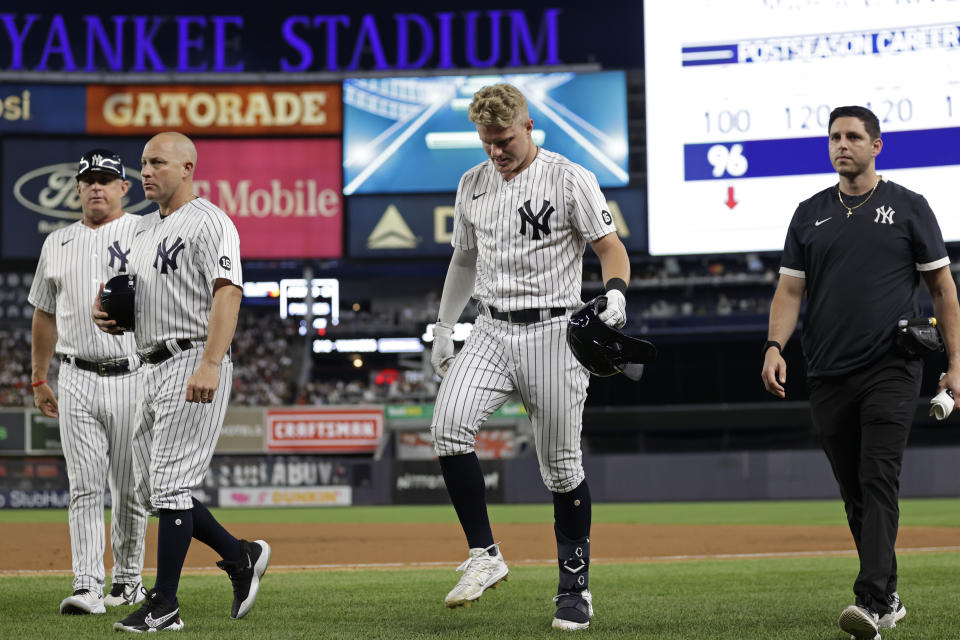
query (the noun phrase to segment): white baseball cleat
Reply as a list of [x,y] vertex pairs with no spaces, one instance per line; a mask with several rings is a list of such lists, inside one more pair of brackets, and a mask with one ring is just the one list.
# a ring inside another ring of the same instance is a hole
[[557,595],[553,599],[557,606],[557,610],[552,623],[552,629],[568,631],[583,630],[588,628],[594,613],[592,602],[592,594],[586,589],[578,593],[565,593]]
[[[468,606],[470,602],[477,600],[487,588],[495,588],[499,582],[507,579],[508,569],[497,544],[484,548],[470,548],[468,559],[461,564],[456,570],[464,573],[457,584],[447,595],[445,599],[445,605],[450,608],[461,606]],[[492,556],[487,551],[496,548],[496,555]]]
[[104,599],[104,604],[107,606],[133,605],[141,602],[145,597],[145,591],[142,587],[142,582],[138,581],[135,584],[114,582],[110,592]]
[[105,614],[104,599],[87,589],[78,589],[73,594],[62,601],[59,609],[61,614],[75,615],[94,614]]

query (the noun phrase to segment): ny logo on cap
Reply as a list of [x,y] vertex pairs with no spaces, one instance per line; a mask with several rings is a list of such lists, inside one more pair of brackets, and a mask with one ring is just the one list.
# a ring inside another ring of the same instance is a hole
[[83,156],[79,162],[78,175],[84,174],[90,171],[101,171],[114,174],[125,178],[125,170],[118,156],[109,152],[104,153],[103,150],[94,150]]

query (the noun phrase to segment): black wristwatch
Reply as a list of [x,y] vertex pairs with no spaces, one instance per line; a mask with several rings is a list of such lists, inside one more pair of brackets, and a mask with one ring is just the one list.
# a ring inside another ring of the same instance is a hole
[[769,348],[774,347],[782,354],[782,346],[779,342],[771,340],[767,340],[764,344],[761,355],[764,360],[769,349]]

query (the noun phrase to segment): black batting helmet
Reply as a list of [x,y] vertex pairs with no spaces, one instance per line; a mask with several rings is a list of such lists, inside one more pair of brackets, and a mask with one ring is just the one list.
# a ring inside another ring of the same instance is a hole
[[133,331],[135,327],[135,304],[136,276],[132,274],[121,274],[108,280],[100,294],[100,305],[102,310],[106,312],[111,320],[116,320],[118,328],[124,331]]
[[643,370],[643,365],[655,361],[657,353],[655,346],[649,341],[628,336],[608,326],[598,318],[599,314],[606,305],[606,297],[600,296],[587,303],[570,317],[567,335],[567,342],[578,361],[594,375],[604,377],[622,373],[632,380],[639,380]]

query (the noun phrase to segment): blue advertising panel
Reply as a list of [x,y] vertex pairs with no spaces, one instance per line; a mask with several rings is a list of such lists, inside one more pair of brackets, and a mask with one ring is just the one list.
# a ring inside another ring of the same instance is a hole
[[81,134],[85,132],[86,122],[86,86],[13,84],[3,83],[0,87],[0,132],[13,133],[60,133]]
[[144,141],[84,137],[80,138],[44,139],[4,139],[2,145],[2,196],[0,202],[0,227],[2,231],[2,258],[38,258],[44,240],[50,232],[79,220],[82,216],[75,178],[79,159],[85,152],[98,147],[105,147],[118,153],[124,160],[127,177],[131,185],[124,202],[124,210],[130,213],[144,213],[153,204],[145,199],[138,169]]
[[595,173],[602,187],[624,186],[629,182],[626,89],[625,72],[619,71],[589,73],[560,73],[349,79],[343,85],[344,115],[344,194],[419,193],[452,191],[465,171],[487,159],[473,123],[468,119],[468,108],[474,93],[484,86],[506,81],[524,92],[534,124],[533,141],[578,163]]
[[[453,250],[450,242],[452,237],[455,194],[375,196],[353,196],[347,199],[348,257],[409,258],[451,256]],[[609,209],[614,219],[620,236],[628,251],[634,253],[647,253],[646,199],[644,190],[636,188],[604,189]]]

